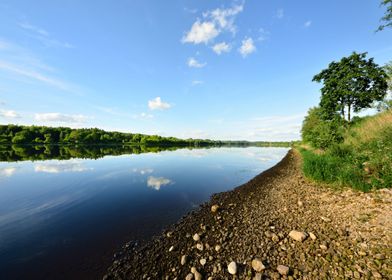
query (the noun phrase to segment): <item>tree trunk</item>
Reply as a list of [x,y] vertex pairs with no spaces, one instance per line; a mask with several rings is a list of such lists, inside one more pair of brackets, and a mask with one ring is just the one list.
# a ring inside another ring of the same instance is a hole
[[348,121],[350,124],[351,118],[351,104],[348,104],[348,114],[347,112],[348,116]]

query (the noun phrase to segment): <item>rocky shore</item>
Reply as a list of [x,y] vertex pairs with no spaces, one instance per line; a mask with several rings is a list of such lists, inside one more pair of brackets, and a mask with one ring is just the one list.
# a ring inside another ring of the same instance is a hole
[[279,164],[259,175],[247,183],[231,191],[214,195],[209,202],[187,216],[147,244],[136,246],[129,242],[117,256],[104,279],[260,279],[392,279],[392,193],[391,189],[368,193],[361,193],[346,189],[340,190],[333,190],[308,181],[302,176],[300,155],[292,149]]

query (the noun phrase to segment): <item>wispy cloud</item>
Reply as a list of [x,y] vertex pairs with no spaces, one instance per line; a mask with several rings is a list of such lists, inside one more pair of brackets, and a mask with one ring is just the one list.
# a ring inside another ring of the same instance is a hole
[[153,99],[148,101],[148,106],[150,110],[163,110],[171,108],[171,104],[167,103],[168,102],[163,102],[161,99],[161,97],[157,97]]
[[64,114],[60,113],[39,113],[35,114],[35,121],[50,122],[73,123],[84,123],[88,120],[92,118],[91,117],[79,114],[75,115]]
[[71,44],[67,42],[63,42],[56,39],[52,38],[48,31],[42,28],[31,24],[27,22],[21,22],[17,25],[23,29],[29,32],[31,37],[32,37],[38,40],[44,45],[47,47],[58,47],[69,48],[73,48],[75,47]]
[[230,8],[225,9],[221,8],[209,11],[203,13],[203,20],[197,19],[193,24],[190,30],[183,36],[182,41],[184,43],[189,43],[198,44],[202,43],[207,44],[214,40],[218,35],[224,31],[228,31],[235,34],[237,28],[234,23],[236,15],[243,11],[243,4],[235,5]]
[[276,12],[276,18],[281,19],[284,17],[284,10],[282,9],[278,9]]
[[304,23],[304,27],[307,28],[311,26],[312,22],[313,21],[309,20]]
[[191,57],[190,57],[187,62],[188,66],[194,68],[202,68],[206,66],[208,64],[206,63],[202,63],[196,60],[195,58]]
[[135,115],[133,115],[134,120],[135,119],[139,119],[144,120],[153,119],[154,117],[154,115],[148,113],[142,112],[142,113]]
[[55,88],[60,90],[74,93],[78,93],[79,91],[78,87],[59,78],[53,76],[53,73],[56,72],[54,68],[46,64],[40,59],[28,50],[20,46],[0,38],[0,60],[0,71],[3,71],[18,78],[24,78],[24,81],[33,82],[38,82],[41,84]]
[[11,119],[20,118],[20,114],[12,110],[0,110],[0,116],[7,119]]
[[204,81],[198,80],[193,80],[192,83],[193,86],[201,85],[204,84]]
[[247,38],[242,41],[242,44],[240,48],[239,49],[240,54],[244,57],[245,57],[252,53],[256,51],[256,46],[255,48],[254,42],[252,38]]
[[212,48],[215,53],[219,55],[226,52],[226,53],[231,51],[231,46],[225,42],[220,42],[222,43],[215,44]]
[[18,168],[10,166],[12,167],[10,167],[0,168],[0,177],[10,177],[16,173],[17,169]]
[[134,168],[132,171],[135,173],[139,173],[140,175],[144,175],[153,173],[154,171],[154,169],[150,168],[141,168],[143,169]]

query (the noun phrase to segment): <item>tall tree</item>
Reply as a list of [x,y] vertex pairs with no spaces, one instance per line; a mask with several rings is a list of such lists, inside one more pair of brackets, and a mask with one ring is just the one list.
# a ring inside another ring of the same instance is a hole
[[344,120],[347,112],[347,119],[350,123],[352,112],[357,112],[365,108],[370,108],[374,101],[382,101],[387,92],[387,75],[383,68],[374,63],[373,58],[366,59],[367,53],[359,53],[354,52],[348,57],[344,57],[338,62],[333,62],[329,64],[328,68],[323,70],[318,74],[314,76],[313,81],[320,82],[324,84],[321,90],[322,95],[321,98],[320,106],[328,116],[333,116],[336,112],[340,113]]
[[387,27],[392,27],[392,0],[382,0],[381,5],[386,6],[386,11],[384,15],[381,20],[383,23],[378,27],[377,31],[380,31]]

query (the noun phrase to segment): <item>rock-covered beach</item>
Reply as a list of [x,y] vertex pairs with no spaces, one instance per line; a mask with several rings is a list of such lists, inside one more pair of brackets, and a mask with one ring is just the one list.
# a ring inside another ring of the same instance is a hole
[[391,189],[365,193],[344,189],[337,190],[311,182],[303,177],[301,169],[301,158],[297,150],[291,150],[279,164],[259,175],[247,183],[231,191],[214,195],[209,202],[201,205],[199,209],[190,213],[159,236],[144,244],[129,242],[116,256],[104,279],[280,279],[392,279],[392,193]]

